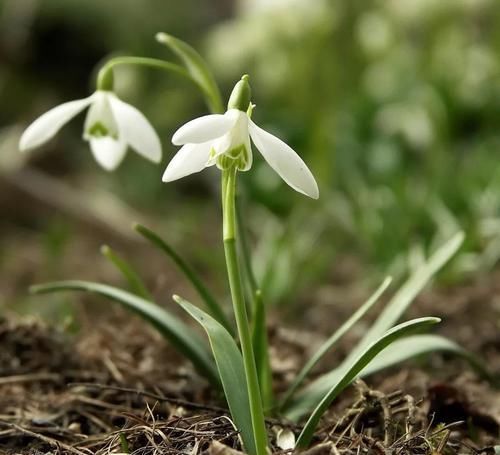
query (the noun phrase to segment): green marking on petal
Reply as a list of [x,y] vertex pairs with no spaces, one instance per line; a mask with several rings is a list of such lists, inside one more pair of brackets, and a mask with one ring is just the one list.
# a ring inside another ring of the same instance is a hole
[[111,131],[101,122],[96,122],[87,130],[87,134],[92,137],[96,138],[107,137],[111,137],[115,139],[117,139],[117,134],[111,134]]
[[109,131],[104,124],[100,122],[96,122],[87,131],[90,136],[97,137],[101,137],[108,136],[109,132]]
[[[216,160],[217,167],[221,170],[226,170],[236,166],[238,170],[244,170],[246,167],[250,159],[249,152],[244,144],[233,148],[223,154],[219,155]],[[212,151],[211,152],[211,158],[213,158]]]

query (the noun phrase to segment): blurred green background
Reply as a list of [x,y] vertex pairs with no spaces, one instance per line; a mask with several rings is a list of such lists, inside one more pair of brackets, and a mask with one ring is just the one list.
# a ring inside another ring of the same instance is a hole
[[318,202],[292,192],[258,156],[251,171],[241,177],[245,211],[255,253],[254,261],[267,298],[276,302],[296,301],[320,282],[340,281],[346,275],[371,281],[389,273],[401,278],[434,248],[460,228],[466,230],[467,242],[445,277],[455,279],[490,270],[500,259],[500,3],[494,0],[220,0],[211,2],[190,0],[0,0],[0,203],[2,208],[0,252],[1,291],[6,296],[14,296],[34,280],[107,276],[96,264],[102,261],[96,247],[103,242],[117,243],[141,260],[151,283],[158,280],[153,260],[132,239],[127,225],[134,220],[160,227],[168,239],[210,276],[216,276],[214,287],[224,287],[224,275],[214,272],[223,259],[219,243],[218,174],[213,169],[172,184],[161,184],[161,174],[176,150],[168,140],[179,125],[206,112],[202,97],[188,82],[163,73],[127,67],[116,72],[117,94],[146,113],[162,138],[164,153],[162,166],[154,166],[131,152],[117,172],[109,174],[98,168],[81,138],[83,115],[72,122],[49,145],[26,157],[16,150],[20,133],[34,118],[58,103],[86,96],[94,89],[95,71],[103,60],[113,55],[139,55],[176,60],[153,36],[163,30],[194,45],[211,65],[225,98],[243,73],[250,74],[255,105],[254,119],[295,147],[317,177],[321,194]]

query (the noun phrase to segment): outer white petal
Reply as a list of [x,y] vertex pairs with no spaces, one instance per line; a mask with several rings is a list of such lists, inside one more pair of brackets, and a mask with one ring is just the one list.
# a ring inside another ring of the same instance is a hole
[[111,171],[116,169],[123,159],[126,153],[127,145],[124,141],[119,141],[107,136],[103,137],[93,138],[89,140],[92,153],[98,164],[106,170]]
[[118,126],[120,140],[124,140],[138,153],[144,157],[154,162],[160,162],[162,153],[160,140],[155,130],[143,114],[133,106],[124,102],[113,94],[109,94],[109,100],[113,114]]
[[297,191],[315,199],[319,198],[319,193],[318,186],[314,177],[304,162],[292,148],[278,138],[259,127],[249,119],[249,129],[250,135],[255,145],[268,163],[281,177],[287,184]]
[[186,144],[180,149],[168,165],[163,175],[162,180],[165,182],[173,181],[194,173],[199,172],[205,168],[209,159],[209,155],[212,142],[210,141],[200,144]]
[[174,134],[172,138],[172,143],[175,145],[182,145],[190,143],[203,143],[217,138],[222,136],[230,130],[237,120],[237,116],[235,116],[233,110],[230,110],[223,115],[219,114],[215,114],[203,116],[190,121],[179,128]]
[[60,105],[48,111],[33,122],[25,131],[21,137],[19,146],[22,151],[28,150],[36,147],[50,140],[63,126],[84,109],[92,103],[93,96],[84,99],[67,102]]

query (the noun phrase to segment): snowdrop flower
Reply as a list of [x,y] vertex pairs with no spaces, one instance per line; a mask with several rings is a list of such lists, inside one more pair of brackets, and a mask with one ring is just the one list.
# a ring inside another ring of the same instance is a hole
[[161,158],[161,143],[155,131],[147,119],[134,107],[120,100],[111,90],[98,90],[89,97],[64,103],[50,110],[37,119],[26,129],[21,138],[19,146],[22,151],[30,150],[43,144],[51,139],[70,120],[85,109],[89,107],[85,122],[83,138],[90,143],[91,151],[99,165],[109,172],[116,169],[123,159],[129,146],[142,156],[154,162],[159,162]]
[[236,165],[239,171],[248,171],[252,164],[252,153],[250,138],[269,165],[276,171],[285,182],[295,190],[308,196],[317,199],[319,195],[318,187],[314,177],[304,162],[291,147],[273,135],[259,127],[249,118],[253,107],[250,102],[250,88],[246,74],[236,85],[231,95],[226,113],[203,116],[190,121],[179,128],[172,137],[172,144],[183,146],[170,162],[163,176],[163,182],[170,182],[200,171],[215,164],[220,169],[225,169],[231,165]]

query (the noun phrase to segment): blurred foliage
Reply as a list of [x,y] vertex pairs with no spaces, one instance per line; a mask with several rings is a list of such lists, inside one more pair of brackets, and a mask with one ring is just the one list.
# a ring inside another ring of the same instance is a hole
[[[257,245],[256,264],[270,295],[280,301],[322,277],[331,267],[337,253],[355,252],[383,273],[387,271],[400,275],[419,264],[427,251],[462,226],[469,235],[462,254],[455,263],[455,272],[483,271],[495,265],[500,256],[500,167],[498,161],[500,138],[500,2],[493,0],[253,0],[203,2],[192,0],[114,0],[0,0],[0,126],[24,125],[53,104],[87,95],[92,89],[96,66],[103,58],[118,53],[174,58],[152,39],[157,31],[166,31],[195,45],[208,59],[225,95],[243,72],[251,75],[257,122],[282,137],[302,155],[319,179],[321,198],[315,203],[291,192],[260,158],[255,160],[254,171],[243,176],[248,217]],[[161,134],[164,147],[164,163],[159,168],[130,155],[123,166],[111,176],[96,168],[84,144],[80,143],[81,123],[74,121],[37,159],[36,164],[58,176],[90,175],[95,184],[113,191],[134,206],[162,217],[165,212],[182,218],[179,198],[203,205],[218,189],[216,173],[205,173],[166,187],[159,182],[164,166],[176,151],[168,140],[175,127],[192,117],[206,112],[202,98],[187,82],[149,71],[121,68],[117,77],[117,93],[146,113]]]
[[[252,74],[259,121],[271,125],[303,154],[320,181],[321,197],[319,207],[307,201],[312,211],[325,213],[329,241],[339,249],[351,249],[354,244],[369,261],[390,270],[397,275],[421,262],[425,251],[462,226],[469,235],[467,251],[456,265],[456,271],[470,271],[492,267],[499,258],[499,170],[498,166],[500,94],[500,4],[493,0],[470,0],[314,1],[248,1],[242,2],[235,18],[216,27],[210,34],[210,57],[221,78],[228,81],[244,71]],[[290,196],[279,188],[279,180],[263,165],[253,177],[252,194],[274,210],[290,206]],[[327,242],[323,240],[314,251],[320,254]]]

